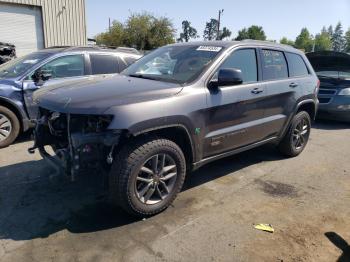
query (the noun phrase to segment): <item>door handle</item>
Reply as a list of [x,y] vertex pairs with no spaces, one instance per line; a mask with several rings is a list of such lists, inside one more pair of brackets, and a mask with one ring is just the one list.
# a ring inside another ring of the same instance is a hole
[[251,93],[256,94],[262,93],[264,90],[260,88],[253,88],[255,89],[251,90]]
[[290,83],[289,87],[294,88],[298,86],[298,84],[293,82],[294,83]]

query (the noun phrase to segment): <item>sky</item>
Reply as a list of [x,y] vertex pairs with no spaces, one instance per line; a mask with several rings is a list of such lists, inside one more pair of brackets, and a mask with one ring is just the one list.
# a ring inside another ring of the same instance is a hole
[[218,9],[224,9],[222,20],[222,26],[228,27],[232,32],[232,38],[236,36],[239,29],[253,25],[257,25],[262,26],[268,39],[271,40],[279,40],[285,36],[293,41],[300,32],[301,28],[306,27],[314,35],[320,31],[323,26],[335,25],[340,21],[345,32],[350,26],[350,0],[257,0],[217,0],[213,1],[203,0],[125,0],[121,1],[111,0],[86,0],[87,29],[88,37],[93,37],[98,33],[106,31],[108,27],[108,19],[124,22],[131,13],[146,11],[156,16],[165,16],[171,19],[174,26],[177,30],[177,36],[181,30],[181,21],[186,20],[191,22],[192,26],[196,28],[201,38],[202,38],[205,23],[212,18],[218,18]]

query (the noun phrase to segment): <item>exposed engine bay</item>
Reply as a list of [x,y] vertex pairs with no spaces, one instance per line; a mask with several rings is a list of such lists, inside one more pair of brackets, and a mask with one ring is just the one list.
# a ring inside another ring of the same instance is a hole
[[[72,177],[73,181],[76,175],[84,171],[107,169],[113,163],[113,152],[119,141],[121,130],[109,130],[107,129],[112,120],[112,116],[104,115],[77,115],[54,112],[40,108],[40,116],[37,122],[35,133],[35,145],[28,150],[31,154],[37,148],[42,156],[50,162],[54,167],[59,169]],[[45,146],[51,146],[55,155],[53,156],[46,151]]]

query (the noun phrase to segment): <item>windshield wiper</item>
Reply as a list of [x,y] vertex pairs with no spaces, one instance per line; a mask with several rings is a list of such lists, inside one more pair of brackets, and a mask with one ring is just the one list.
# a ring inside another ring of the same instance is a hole
[[127,76],[132,77],[133,77],[145,79],[160,81],[162,79],[154,77],[148,75],[140,74],[131,74]]
[[172,83],[181,84],[181,82],[177,80],[173,79],[171,79],[159,77],[149,75],[139,74],[130,74],[126,76],[132,77],[146,79],[157,81],[169,82]]

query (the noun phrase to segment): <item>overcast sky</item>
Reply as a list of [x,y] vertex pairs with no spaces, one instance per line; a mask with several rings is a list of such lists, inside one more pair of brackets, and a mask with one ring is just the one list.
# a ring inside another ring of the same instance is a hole
[[350,25],[350,0],[335,0],[331,1],[323,0],[239,0],[217,0],[213,1],[197,0],[128,0],[124,1],[106,0],[86,0],[87,26],[87,32],[89,37],[94,37],[97,33],[105,31],[108,27],[108,21],[109,17],[113,20],[124,22],[131,12],[139,12],[146,11],[151,13],[156,16],[165,16],[170,18],[178,32],[181,31],[181,22],[188,19],[198,31],[199,35],[202,37],[205,24],[210,18],[217,18],[219,9],[224,9],[222,20],[222,26],[226,26],[233,32],[232,37],[235,37],[240,29],[254,24],[262,26],[269,40],[278,40],[285,36],[293,40],[299,34],[302,27],[307,27],[313,35],[318,33],[324,25],[328,27],[331,24],[335,26],[338,21],[342,22],[345,31]]

